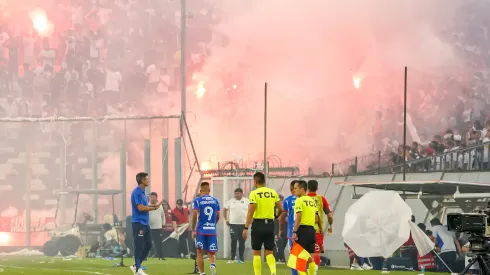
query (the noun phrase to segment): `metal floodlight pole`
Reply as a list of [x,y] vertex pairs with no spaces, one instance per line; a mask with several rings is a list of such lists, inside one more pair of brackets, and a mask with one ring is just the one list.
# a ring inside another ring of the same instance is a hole
[[268,173],[267,154],[267,101],[268,85],[266,81],[264,89],[264,171],[266,178],[268,177]]
[[[187,26],[186,21],[187,17],[186,4],[186,0],[181,0],[181,23],[180,46],[180,54],[181,62],[180,66],[181,74],[181,113],[184,117],[186,113],[186,55],[186,28]],[[184,135],[185,127],[183,122],[181,119],[180,124],[180,135],[183,139]]]
[[407,129],[407,69],[408,71],[407,66],[405,66],[404,71],[404,103],[403,120],[404,118],[403,127],[403,159],[404,157],[403,164],[404,162],[403,171],[403,181],[407,180],[406,179],[406,174],[407,166],[406,161],[407,163],[406,149]]

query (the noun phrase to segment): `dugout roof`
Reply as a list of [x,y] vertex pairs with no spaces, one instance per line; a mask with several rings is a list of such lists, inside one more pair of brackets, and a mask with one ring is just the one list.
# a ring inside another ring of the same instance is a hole
[[435,181],[404,181],[382,182],[335,182],[336,185],[344,186],[370,188],[375,189],[408,192],[436,195],[452,195],[458,192],[462,194],[467,193],[490,193],[490,183],[477,183],[469,182],[451,181],[437,180]]

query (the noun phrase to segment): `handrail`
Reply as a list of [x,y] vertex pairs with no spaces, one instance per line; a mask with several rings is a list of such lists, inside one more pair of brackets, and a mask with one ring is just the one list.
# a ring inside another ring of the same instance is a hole
[[[422,164],[427,165],[430,160],[430,166],[432,166],[432,160],[439,160],[439,167],[430,167],[426,170],[433,171],[444,171],[458,169],[465,171],[474,171],[476,170],[489,169],[482,167],[483,160],[479,159],[468,159],[472,166],[469,166],[465,168],[457,167],[450,167],[443,163],[451,162],[450,166],[454,166],[453,163],[459,161],[457,158],[453,160],[454,153],[458,157],[474,150],[480,151],[483,150],[485,145],[490,145],[490,142],[485,142],[446,152],[423,158],[407,161],[407,172],[426,172],[424,171],[414,171],[414,165]],[[357,157],[352,160],[356,166],[345,173],[331,173],[335,176],[354,175],[376,174],[391,173],[397,169],[403,169],[404,164],[394,164],[383,166],[381,164],[381,152],[378,161],[378,166],[375,168],[363,171],[359,171],[357,166]],[[473,167],[474,161],[476,161],[478,167]],[[332,164],[332,172],[335,172],[335,168]],[[483,158],[481,154],[480,158]]]

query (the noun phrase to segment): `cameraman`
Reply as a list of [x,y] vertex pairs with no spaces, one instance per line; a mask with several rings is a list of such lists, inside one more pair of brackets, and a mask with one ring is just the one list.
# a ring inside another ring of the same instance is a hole
[[469,237],[467,234],[463,233],[459,233],[458,241],[460,245],[461,249],[461,252],[458,257],[455,264],[455,268],[454,272],[460,272],[465,268],[469,261],[468,262],[469,257],[467,255],[470,250],[470,246]]
[[442,260],[451,270],[455,270],[455,263],[457,259],[457,252],[462,250],[457,239],[454,232],[448,231],[447,227],[443,226],[438,218],[435,218],[430,221],[432,228],[432,235],[434,238],[436,244],[440,251],[439,258],[437,262],[437,270],[440,272],[452,272],[440,261]]

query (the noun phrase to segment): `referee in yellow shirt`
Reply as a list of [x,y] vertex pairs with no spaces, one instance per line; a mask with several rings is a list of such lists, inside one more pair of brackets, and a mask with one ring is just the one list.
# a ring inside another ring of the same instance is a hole
[[282,213],[282,206],[278,195],[275,190],[265,186],[266,181],[264,173],[258,172],[254,174],[253,178],[256,189],[251,192],[249,196],[249,205],[247,217],[244,229],[242,235],[245,240],[247,239],[249,227],[252,223],[251,234],[251,244],[253,251],[253,266],[255,275],[261,275],[262,264],[261,259],[261,250],[263,245],[265,252],[266,260],[272,275],[276,275],[276,261],[273,255],[274,241],[274,218],[275,208],[277,208],[277,217]]
[[[311,254],[308,260],[308,275],[314,275],[316,272],[316,266],[311,255],[315,253],[316,235],[315,224],[318,224],[318,211],[316,202],[311,197],[307,195],[307,183],[304,181],[298,181],[294,187],[294,192],[297,197],[294,207],[295,217],[295,221],[293,229],[292,240],[300,245]],[[301,270],[299,274],[303,274]]]

